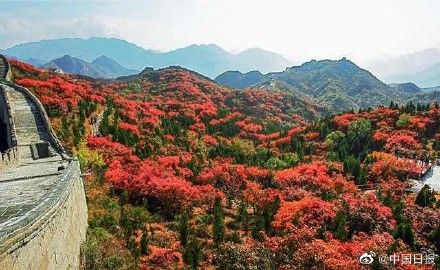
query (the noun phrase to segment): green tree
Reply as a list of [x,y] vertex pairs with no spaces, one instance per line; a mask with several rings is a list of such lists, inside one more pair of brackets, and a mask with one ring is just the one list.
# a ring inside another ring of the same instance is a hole
[[435,193],[436,195],[435,191],[430,188],[429,185],[424,185],[423,187],[417,195],[415,202],[418,205],[424,207],[431,207],[436,202]]
[[356,179],[359,177],[360,173],[360,163],[359,159],[351,155],[346,158],[343,163],[344,172],[350,174]]
[[396,123],[396,125],[398,128],[402,128],[407,127],[410,121],[411,117],[409,114],[405,113],[404,113],[400,115]]
[[220,198],[216,198],[214,205],[213,214],[213,233],[214,243],[218,245],[222,243],[224,238],[225,229],[224,224],[224,215],[221,200]]
[[272,157],[267,160],[267,161],[264,165],[265,168],[273,170],[282,169],[289,167],[289,166],[286,162],[282,160],[277,157]]
[[397,222],[400,223],[404,221],[404,210],[405,206],[403,202],[401,201],[399,201],[396,205],[393,210],[393,214]]
[[132,235],[134,231],[144,228],[146,223],[151,221],[150,213],[143,207],[130,207],[124,206],[126,207],[121,207],[121,215],[120,224],[123,229],[125,233],[126,239],[129,239]]
[[189,223],[188,225],[189,218],[187,213],[185,211],[185,213],[181,215],[179,221],[179,225],[180,241],[182,246],[185,248],[188,243]]
[[188,244],[185,249],[184,252],[183,257],[186,264],[192,269],[198,269],[199,265],[203,258],[203,252],[201,244],[196,238],[193,238]]
[[274,217],[280,206],[280,201],[279,197],[276,197],[274,201],[265,205],[262,212],[262,218],[264,221],[264,228],[267,234],[273,234],[272,221],[273,223]]
[[339,131],[335,131],[328,134],[325,139],[325,143],[329,149],[330,151],[334,151],[334,150],[339,148],[339,147],[345,140],[345,135],[343,132]]
[[440,252],[440,223],[433,231],[430,235],[430,240],[434,245],[437,250],[437,252]]
[[148,247],[149,241],[148,234],[146,230],[144,230],[142,234],[141,240],[140,243],[140,249],[141,255],[147,255],[148,253]]
[[341,210],[339,211],[338,211],[332,225],[332,230],[335,237],[337,239],[344,241],[348,239],[348,235],[347,224],[348,224],[346,211],[345,210]]
[[67,140],[71,136],[70,127],[70,123],[65,115],[63,115],[63,117],[61,119],[61,136],[63,140]]
[[394,238],[400,238],[402,241],[413,249],[415,248],[415,244],[416,244],[415,240],[415,236],[413,231],[412,226],[409,220],[405,220],[399,224],[394,234]]
[[305,154],[304,144],[302,140],[295,136],[294,135],[291,139],[290,144],[290,149],[296,153],[297,153],[298,156],[300,160],[303,160],[303,158]]
[[347,133],[348,143],[351,147],[351,153],[356,157],[360,155],[361,153],[366,154],[365,152],[368,148],[371,140],[372,134],[373,129],[370,121],[368,120],[362,119],[353,122],[349,124],[348,132]]
[[246,203],[242,200],[241,200],[238,206],[237,214],[235,219],[235,223],[237,227],[239,226],[242,228],[240,229],[247,230],[248,228],[248,221],[249,215],[248,217],[247,207]]
[[128,243],[128,247],[132,254],[136,261],[137,260],[138,260],[140,256],[140,252],[139,248],[137,244],[134,236],[131,236],[129,239]]

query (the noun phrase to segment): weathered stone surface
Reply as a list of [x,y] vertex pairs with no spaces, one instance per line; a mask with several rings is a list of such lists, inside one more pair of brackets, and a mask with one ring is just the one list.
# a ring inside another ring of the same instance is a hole
[[[43,107],[36,97],[26,89],[13,84],[0,84],[0,94],[4,98],[3,111],[7,110],[7,116],[11,125],[8,138],[14,145],[6,154],[2,152],[2,159],[0,163],[0,269],[79,269],[80,248],[81,242],[85,240],[87,224],[87,209],[78,161],[71,159],[64,150],[61,144],[55,136]],[[0,76],[3,75],[0,58]],[[9,162],[12,156],[16,162]]]
[[[30,230],[26,230],[19,233],[16,237],[21,240],[12,245],[7,253],[0,260],[0,269],[9,269],[13,270],[30,269],[79,269],[80,265],[80,247],[85,238],[87,222],[87,211],[83,184],[79,177],[79,173],[75,173],[69,180],[70,184],[66,188],[65,193],[66,197],[61,196],[58,204],[51,206],[49,212],[32,221],[36,226]],[[32,208],[31,204],[28,208],[20,208],[25,212]],[[23,221],[22,226],[30,226],[24,224],[28,221]],[[42,195],[43,201],[46,196]],[[20,207],[16,206],[13,211]]]

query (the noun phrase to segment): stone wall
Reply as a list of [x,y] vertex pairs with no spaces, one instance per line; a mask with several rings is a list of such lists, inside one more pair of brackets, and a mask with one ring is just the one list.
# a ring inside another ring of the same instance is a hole
[[9,80],[10,78],[10,66],[8,61],[6,57],[0,54],[0,80]]
[[87,209],[84,191],[83,183],[80,177],[79,165],[77,161],[72,161],[69,169],[59,187],[55,190],[53,198],[48,197],[48,200],[55,200],[49,211],[36,220],[32,220],[30,224],[24,225],[13,233],[7,241],[4,242],[0,248],[3,253],[0,256],[0,269],[20,270],[25,269],[37,270],[80,269],[80,251],[81,243],[85,240],[87,225]]
[[[56,136],[44,107],[35,95],[27,89],[12,83],[7,82],[10,72],[9,65],[6,59],[0,54],[0,89],[4,97],[3,104],[9,114],[2,114],[9,119],[10,147],[5,155],[0,155],[0,167],[6,165],[3,172],[7,177],[0,181],[0,185],[3,185],[3,198],[10,196],[18,196],[11,199],[11,204],[6,200],[2,201],[0,217],[0,269],[17,270],[26,269],[37,270],[80,269],[80,250],[82,242],[85,241],[87,226],[87,207],[83,183],[81,177],[79,162],[69,156]],[[44,138],[49,142],[58,154],[48,158],[48,162],[43,159],[25,161],[25,166],[11,166],[11,161],[16,160],[23,165],[22,155],[17,150],[17,141],[16,124],[12,115],[13,109],[4,91],[5,85],[11,87],[16,91],[20,92],[26,101],[32,103],[31,109],[32,113],[41,116],[44,127]],[[45,187],[39,191],[42,196],[31,196],[36,190],[35,186],[26,185],[26,181],[35,177],[47,181],[53,177],[56,181],[44,183]],[[27,166],[42,167],[34,172],[29,171]],[[16,187],[18,192],[12,192],[9,182]],[[49,168],[54,168],[55,172],[49,173]],[[18,170],[22,170],[19,178],[17,174]],[[35,173],[45,174],[39,176]]]
[[3,151],[0,151],[0,170],[5,167],[17,162],[19,158],[19,154],[17,146],[16,136],[13,119],[10,113],[10,105],[5,92],[4,86],[0,83],[0,121],[6,124],[6,132],[8,133],[6,145],[7,144],[9,148]]

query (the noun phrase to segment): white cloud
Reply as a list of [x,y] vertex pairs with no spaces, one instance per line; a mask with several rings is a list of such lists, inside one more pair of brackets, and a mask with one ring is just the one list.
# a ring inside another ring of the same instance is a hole
[[337,58],[346,56],[362,62],[367,62],[372,59],[386,56],[397,55],[430,47],[440,47],[440,20],[437,13],[440,8],[440,1],[434,0],[371,0],[367,1],[353,0],[274,0],[270,1],[250,0],[163,0],[153,1],[144,1],[80,2],[33,4],[16,4],[0,12],[0,47],[10,46],[17,43],[42,39],[73,36],[78,37],[103,36],[123,38],[147,48],[162,50],[169,50],[195,43],[215,43],[229,50],[237,51],[252,47],[259,47],[279,52],[291,58],[302,61],[312,58]]

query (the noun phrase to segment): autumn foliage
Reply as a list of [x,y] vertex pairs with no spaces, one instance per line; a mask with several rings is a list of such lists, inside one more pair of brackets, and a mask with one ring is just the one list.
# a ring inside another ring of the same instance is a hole
[[[223,87],[197,74],[177,67],[154,71],[145,71],[136,77],[109,81],[90,80],[46,71],[12,60],[14,81],[34,92],[46,108],[57,133],[68,149],[82,158],[95,157],[87,163],[87,178],[91,233],[95,236],[102,230],[111,235],[111,242],[131,256],[130,260],[143,269],[214,269],[238,269],[234,263],[239,262],[255,269],[362,269],[357,258],[367,250],[385,254],[390,251],[432,250],[436,247],[430,235],[440,223],[439,206],[422,207],[414,203],[415,196],[404,191],[410,187],[409,179],[417,179],[429,166],[429,159],[440,154],[440,111],[435,105],[423,110],[413,110],[409,107],[382,107],[365,111],[343,113],[333,117],[319,118],[325,111],[285,93],[250,89],[238,91]],[[123,266],[129,260],[120,258]]]

